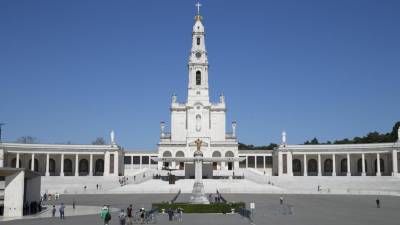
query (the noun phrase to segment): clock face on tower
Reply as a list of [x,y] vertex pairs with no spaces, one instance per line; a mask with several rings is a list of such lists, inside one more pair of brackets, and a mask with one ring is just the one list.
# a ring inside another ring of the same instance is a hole
[[197,56],[195,57],[199,59],[202,55],[201,52],[196,52],[195,56]]

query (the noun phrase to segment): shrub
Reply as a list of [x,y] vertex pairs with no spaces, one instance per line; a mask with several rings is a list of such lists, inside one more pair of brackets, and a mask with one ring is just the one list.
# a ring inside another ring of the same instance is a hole
[[240,208],[244,208],[246,203],[242,202],[232,203],[223,203],[201,204],[179,203],[174,203],[170,204],[166,202],[161,202],[163,203],[153,203],[152,206],[153,209],[158,209],[159,212],[161,212],[161,209],[175,209],[179,208],[183,209],[184,214],[185,213],[230,213],[232,208],[235,209],[235,212],[238,212]]

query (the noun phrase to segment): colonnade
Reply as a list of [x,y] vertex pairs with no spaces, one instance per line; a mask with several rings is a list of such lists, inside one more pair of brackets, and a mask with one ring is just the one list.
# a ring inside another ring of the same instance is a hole
[[[21,155],[28,155],[28,158],[30,158],[30,165],[28,164],[26,167],[33,171],[39,170],[38,165],[34,165],[39,161],[39,156],[45,155],[45,169],[44,176],[50,176],[50,159],[56,161],[56,158],[59,158],[60,171],[59,176],[65,176],[65,163],[67,159],[71,161],[75,161],[74,165],[75,165],[73,176],[80,176],[79,171],[80,173],[80,160],[89,160],[87,167],[88,167],[87,176],[91,176],[95,175],[93,169],[95,168],[103,171],[95,171],[100,172],[105,176],[114,175],[118,176],[119,172],[119,156],[118,152],[83,152],[79,153],[73,152],[59,152],[55,153],[43,152],[28,152],[12,151],[7,153],[15,154],[15,158],[10,159],[15,161],[15,168],[21,168]],[[96,161],[101,160],[100,165],[96,165],[94,168],[94,157],[97,157]],[[13,165],[12,161],[9,162]],[[71,155],[73,159],[71,160]],[[69,156],[68,158],[65,156]]]
[[[391,165],[392,165],[391,174],[393,176],[397,176],[399,172],[398,169],[398,150],[395,149],[390,151],[362,152],[331,152],[333,153],[325,152],[320,153],[312,152],[290,152],[292,151],[280,152],[278,154],[278,175],[284,175],[293,176],[293,172],[300,172],[296,170],[300,168],[293,168],[293,164],[294,160],[298,160],[303,157],[303,176],[308,176],[309,165],[310,161],[308,160],[315,160],[315,156],[317,156],[317,176],[322,176],[321,159],[322,156],[325,156],[326,160],[332,159],[331,176],[337,176],[336,163],[336,157],[345,155],[346,163],[346,176],[352,176],[351,165],[352,165],[351,156],[356,155],[358,156],[361,155],[361,176],[366,176],[366,155],[371,156],[371,155],[375,158],[376,164],[375,166],[376,170],[375,176],[382,176],[381,165],[381,159],[384,163],[385,161],[382,159],[382,155],[390,156],[392,160]],[[355,159],[353,162],[359,163]],[[306,156],[311,156],[309,158]],[[296,157],[295,159],[292,157]],[[388,164],[387,167],[389,169]],[[387,164],[390,162],[385,163]]]

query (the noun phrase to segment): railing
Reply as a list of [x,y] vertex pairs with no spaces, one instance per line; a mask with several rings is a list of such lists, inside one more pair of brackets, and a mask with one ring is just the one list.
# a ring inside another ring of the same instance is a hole
[[164,133],[160,135],[160,138],[163,139],[170,139],[171,137],[171,133]]
[[236,135],[232,133],[226,133],[226,138],[229,139],[236,139]]

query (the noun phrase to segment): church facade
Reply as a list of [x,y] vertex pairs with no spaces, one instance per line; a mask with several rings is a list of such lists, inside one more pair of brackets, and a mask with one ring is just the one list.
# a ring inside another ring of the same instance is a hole
[[200,139],[202,143],[201,148],[205,158],[213,159],[208,167],[210,174],[216,174],[220,172],[238,171],[248,169],[252,169],[270,176],[398,176],[400,141],[393,143],[338,145],[292,145],[287,143],[286,132],[282,133],[282,140],[280,145],[273,150],[239,150],[236,132],[236,121],[231,122],[230,131],[227,132],[226,116],[227,110],[224,96],[220,96],[218,102],[211,102],[209,95],[209,71],[208,56],[205,39],[205,28],[198,10],[192,30],[192,44],[188,64],[188,86],[187,99],[183,102],[179,102],[176,95],[172,96],[171,104],[170,131],[165,131],[166,123],[160,122],[160,138],[156,151],[131,151],[125,150],[116,143],[113,130],[110,134],[110,145],[72,145],[0,143],[0,167],[26,168],[37,172],[43,176],[117,176],[128,175],[137,170],[150,169],[161,171],[184,170],[191,165],[181,158],[191,158],[196,149],[196,140]]

